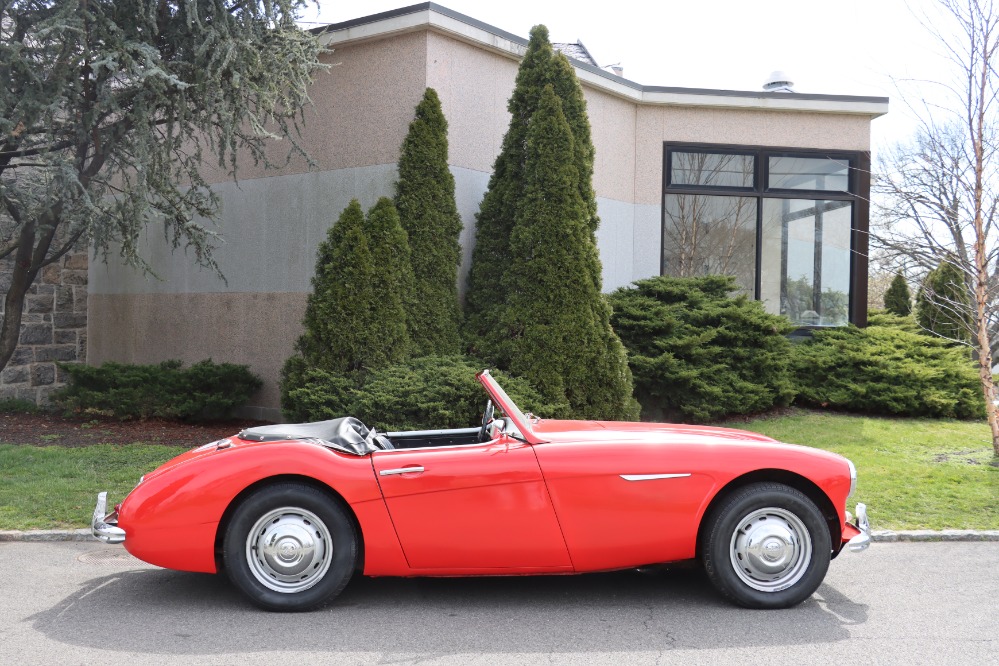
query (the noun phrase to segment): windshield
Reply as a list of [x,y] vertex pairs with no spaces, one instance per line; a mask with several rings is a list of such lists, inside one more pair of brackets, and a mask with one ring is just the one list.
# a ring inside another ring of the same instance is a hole
[[477,376],[498,406],[514,423],[517,428],[527,441],[533,444],[544,442],[533,433],[528,419],[490,374],[488,370],[483,370]]

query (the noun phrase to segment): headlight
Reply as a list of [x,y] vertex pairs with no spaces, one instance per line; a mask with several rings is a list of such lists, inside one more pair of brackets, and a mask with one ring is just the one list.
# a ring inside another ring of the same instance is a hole
[[848,498],[853,495],[856,487],[857,477],[857,473],[855,465],[848,459],[847,459],[850,475],[850,489],[848,494]]

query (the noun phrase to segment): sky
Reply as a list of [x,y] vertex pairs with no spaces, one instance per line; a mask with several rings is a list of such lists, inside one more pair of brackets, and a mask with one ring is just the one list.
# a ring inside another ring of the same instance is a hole
[[[545,23],[554,42],[582,41],[601,67],[619,62],[627,79],[646,85],[757,91],[773,70],[782,70],[791,76],[796,92],[885,97],[890,98],[890,114],[872,122],[872,144],[874,151],[910,137],[917,124],[910,106],[921,107],[921,99],[938,95],[939,87],[921,82],[946,80],[947,71],[941,47],[916,16],[930,14],[930,24],[945,24],[933,15],[934,0],[696,0],[619,0],[600,2],[585,0],[440,0],[438,4],[525,38],[533,24]],[[321,0],[301,17],[304,22],[334,23],[415,4],[415,0]]]

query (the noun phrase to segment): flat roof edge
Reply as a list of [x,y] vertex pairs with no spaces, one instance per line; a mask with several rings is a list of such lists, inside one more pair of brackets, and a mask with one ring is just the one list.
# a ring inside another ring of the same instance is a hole
[[[573,65],[581,73],[580,80],[611,93],[640,103],[803,111],[858,114],[877,117],[888,113],[889,98],[885,97],[709,89],[643,85],[617,76],[598,67],[570,58]],[[356,40],[373,38],[425,26],[460,38],[465,41],[520,58],[529,40],[433,2],[425,2],[313,29],[313,33],[321,36],[325,45],[335,46],[344,45]]]

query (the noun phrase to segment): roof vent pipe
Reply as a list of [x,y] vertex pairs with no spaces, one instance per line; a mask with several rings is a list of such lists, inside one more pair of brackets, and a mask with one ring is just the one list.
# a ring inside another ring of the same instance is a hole
[[770,92],[780,92],[791,93],[795,92],[793,88],[794,83],[786,73],[778,70],[772,72],[763,85],[764,90]]

